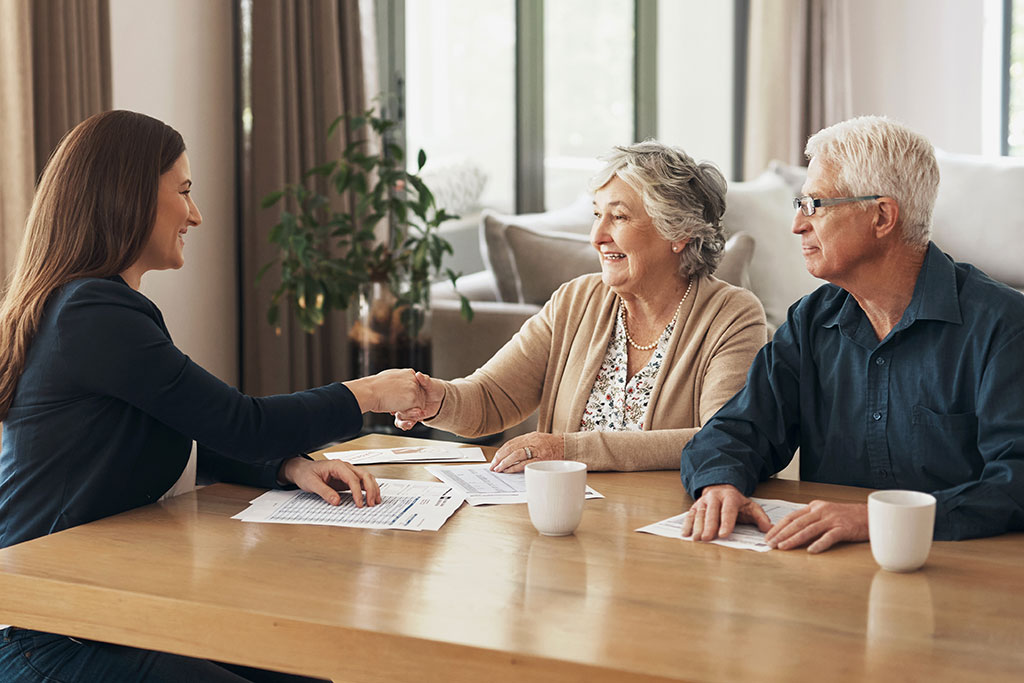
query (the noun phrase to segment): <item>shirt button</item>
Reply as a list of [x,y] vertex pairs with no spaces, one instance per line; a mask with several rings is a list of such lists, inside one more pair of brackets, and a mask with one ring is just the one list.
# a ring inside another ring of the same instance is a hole
[[884,478],[888,477],[888,471],[884,469],[880,469],[882,470],[879,470],[879,475]]
[[875,412],[872,414],[872,418],[876,421],[880,420],[882,416],[880,412]]
[[885,360],[881,357],[877,357],[875,361],[875,362],[877,366],[881,366],[885,364]]

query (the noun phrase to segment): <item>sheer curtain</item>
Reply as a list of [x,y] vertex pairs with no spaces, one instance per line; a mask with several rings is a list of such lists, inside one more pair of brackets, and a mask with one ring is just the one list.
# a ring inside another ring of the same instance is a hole
[[751,0],[745,149],[744,154],[744,177],[749,179],[757,176],[775,159],[791,164],[805,165],[803,150],[808,137],[822,128],[850,117],[852,113],[851,94],[850,43],[846,2],[842,0]]
[[10,271],[20,243],[36,180],[54,147],[69,129],[92,114],[108,109],[112,103],[108,0],[4,0],[0,5],[0,145],[3,152],[0,156],[0,276],[5,277]]
[[260,199],[267,194],[299,179],[302,171],[337,153],[348,141],[343,125],[328,142],[325,129],[339,113],[360,113],[366,106],[359,0],[312,0],[304,3],[285,0],[260,0],[251,4],[251,65],[248,78],[251,131],[242,154],[240,230],[240,289],[242,324],[242,390],[253,395],[287,392],[344,379],[348,376],[345,314],[332,312],[321,330],[310,336],[295,324],[287,306],[282,306],[279,333],[267,323],[266,313],[272,291],[277,287],[279,273],[271,268],[257,287],[254,283],[259,269],[276,256],[267,238],[282,206],[260,209]]

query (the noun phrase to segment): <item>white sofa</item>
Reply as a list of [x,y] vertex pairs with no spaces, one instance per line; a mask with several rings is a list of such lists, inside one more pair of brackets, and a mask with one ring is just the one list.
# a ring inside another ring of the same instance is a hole
[[[476,319],[470,324],[460,318],[458,301],[448,284],[435,285],[433,292],[433,374],[444,379],[468,375],[485,362],[535,313],[558,285],[582,273],[600,270],[596,254],[589,248],[587,235],[593,218],[590,198],[583,197],[567,208],[540,214],[506,216],[484,211],[480,223],[480,249],[488,269],[461,277],[458,289],[472,301]],[[933,216],[933,241],[957,260],[973,263],[994,278],[1024,292],[1024,160],[969,156],[937,152],[942,180]],[[745,233],[730,243],[729,273],[718,276],[751,289],[762,302],[772,330],[782,323],[791,304],[823,283],[805,272],[798,238],[790,230],[794,213],[792,198],[798,195],[806,172],[803,168],[775,164],[756,179],[729,185],[724,226],[727,236]],[[516,432],[533,428],[529,422]]]

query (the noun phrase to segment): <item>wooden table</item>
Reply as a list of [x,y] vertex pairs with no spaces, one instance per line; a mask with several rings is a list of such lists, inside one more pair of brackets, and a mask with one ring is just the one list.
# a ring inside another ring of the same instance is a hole
[[[674,472],[592,473],[588,482],[608,498],[589,502],[575,536],[546,538],[532,530],[525,505],[461,508],[439,532],[367,531],[341,528],[243,523],[231,519],[258,491],[222,484],[0,551],[0,622],[142,647],[352,681],[665,681],[1020,680],[1024,673],[1024,534],[958,543],[936,543],[925,569],[905,576],[878,571],[867,544],[846,545],[814,557],[803,551],[755,553],[634,533],[634,529],[685,510],[690,504]],[[757,494],[805,502],[815,497],[862,502],[867,490],[777,480],[762,485]],[[378,476],[426,478],[420,466],[380,466]],[[346,445],[351,448],[393,446],[407,441],[394,437],[367,437]]]

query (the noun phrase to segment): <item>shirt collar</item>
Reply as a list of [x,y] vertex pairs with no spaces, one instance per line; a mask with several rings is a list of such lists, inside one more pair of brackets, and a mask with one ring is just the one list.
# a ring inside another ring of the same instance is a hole
[[[958,324],[963,322],[957,288],[955,265],[952,259],[941,251],[933,242],[929,242],[924,261],[917,278],[910,303],[893,332],[907,328],[917,320],[936,320]],[[822,326],[827,328],[838,326],[843,333],[852,338],[866,318],[852,295],[845,293],[843,305],[822,320]]]
[[937,247],[933,242],[929,242],[925,260],[915,286],[914,294],[902,321],[908,325],[918,319],[929,319],[960,324],[963,320],[959,300],[955,265],[954,261]]

